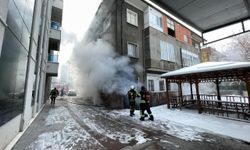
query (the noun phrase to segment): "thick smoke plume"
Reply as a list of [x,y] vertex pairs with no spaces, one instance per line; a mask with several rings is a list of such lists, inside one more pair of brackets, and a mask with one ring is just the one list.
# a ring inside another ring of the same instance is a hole
[[94,100],[94,104],[100,104],[101,102],[99,98],[99,94],[100,92],[112,94],[113,93],[125,95],[127,91],[130,86],[139,84],[135,80],[135,74],[139,69],[138,65],[130,65],[128,57],[120,56],[114,52],[114,48],[108,43],[100,39],[95,42],[84,44],[84,41],[75,47],[71,59],[73,65],[74,81],[75,87],[82,97],[90,97]]

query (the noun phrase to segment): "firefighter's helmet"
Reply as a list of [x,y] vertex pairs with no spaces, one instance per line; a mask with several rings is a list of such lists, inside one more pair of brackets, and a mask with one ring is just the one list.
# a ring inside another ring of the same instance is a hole
[[130,89],[134,90],[135,89],[134,85],[131,85]]

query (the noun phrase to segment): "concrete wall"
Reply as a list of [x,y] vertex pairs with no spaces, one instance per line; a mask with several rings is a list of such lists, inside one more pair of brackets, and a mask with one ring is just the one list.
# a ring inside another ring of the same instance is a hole
[[[122,37],[122,43],[121,47],[122,51],[122,55],[128,56],[127,46],[128,42],[130,42],[138,45],[139,53],[138,58],[130,57],[131,62],[134,64],[134,63],[139,64],[144,68],[144,61],[143,63],[144,57],[143,36],[144,22],[144,16],[143,12],[135,7],[134,7],[127,3],[124,3],[122,6],[122,17],[121,15],[122,21],[122,25],[121,23],[122,29],[121,33]],[[137,13],[138,17],[138,26],[134,26],[128,23],[127,22],[127,17],[126,13],[127,9],[131,10],[136,13]],[[138,75],[140,82],[144,83],[144,77],[143,73],[138,74]],[[117,25],[119,26],[119,22]]]
[[34,106],[33,108],[34,103],[32,103],[32,101],[34,97],[34,95],[32,96],[35,86],[34,88],[35,80],[35,73],[34,75],[35,70],[36,62],[35,63],[38,45],[37,40],[38,42],[38,37],[40,29],[40,25],[41,19],[40,19],[42,8],[42,2],[43,1],[39,0],[36,2],[36,6],[34,6],[33,22],[32,23],[33,29],[31,29],[31,36],[32,40],[30,41],[30,45],[29,52],[30,50],[28,57],[29,61],[26,78],[25,100],[24,103],[24,111],[22,117],[20,129],[21,131],[28,127],[29,123],[33,116],[33,112]]
[[[32,38],[29,44],[23,43],[28,52],[28,59],[26,75],[25,93],[24,100],[23,113],[12,119],[6,123],[0,126],[0,149],[2,149],[21,131],[28,127],[31,119],[42,109],[45,102],[44,97],[46,76],[48,49],[49,36],[52,1],[48,1],[50,3],[44,3],[44,8],[42,7],[44,2],[48,0],[37,0],[37,6],[35,10],[37,11],[32,21],[34,29],[29,29],[29,32],[33,35],[27,35]],[[0,0],[0,16],[2,20],[0,23],[0,53],[2,49],[2,39],[4,31],[5,26],[3,21],[6,20],[7,13],[8,9],[8,0]],[[34,97],[34,92],[38,96]],[[18,4],[23,2],[17,1]],[[40,30],[40,28],[44,28],[44,30]],[[40,34],[40,42],[38,38]],[[17,6],[21,7],[21,5],[17,5]],[[42,20],[45,23],[41,23]],[[1,60],[1,54],[0,57]]]
[[[107,0],[103,0],[103,1],[98,10],[94,19],[91,24],[89,29],[85,37],[84,42],[88,43],[95,41],[100,38],[112,44],[116,52],[121,55],[127,56],[127,43],[130,42],[137,44],[139,49],[139,57],[137,58],[130,57],[131,63],[138,63],[142,65],[144,64],[143,59],[144,55],[143,44],[143,29],[144,21],[143,12],[137,8],[129,4],[124,1]],[[138,26],[134,26],[128,23],[127,24],[126,12],[128,8],[138,14]],[[109,27],[105,29],[103,22],[104,22],[110,17],[111,22]],[[141,82],[144,82],[144,78],[143,73],[138,75]]]
[[0,12],[0,58],[1,56],[2,45],[4,34],[5,28],[7,24],[6,23],[7,14],[8,10],[8,6],[9,0],[0,0],[0,9],[1,7]]
[[[181,64],[180,59],[180,50],[179,46],[177,42],[173,37],[169,36],[168,35],[153,28],[150,27],[146,29],[144,33],[145,37],[145,45],[146,57],[146,61],[145,66],[146,64],[146,70],[147,68],[149,72],[149,69],[158,69],[162,71],[169,71],[174,70],[180,68]],[[172,62],[161,60],[161,56],[160,41],[165,41],[170,43],[174,45],[176,53],[175,52],[176,62]]]
[[0,148],[1,150],[5,148],[11,141],[19,132],[20,121],[21,119],[21,115],[19,115],[7,123],[1,126],[0,129]]

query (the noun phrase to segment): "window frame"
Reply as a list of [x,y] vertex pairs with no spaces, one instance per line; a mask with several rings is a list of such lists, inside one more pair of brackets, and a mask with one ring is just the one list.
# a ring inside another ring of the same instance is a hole
[[[128,41],[127,44],[127,56],[134,58],[139,58],[139,45],[136,43]],[[136,53],[135,51],[136,56],[130,55],[129,52],[129,45],[133,45],[136,46]]]
[[172,30],[175,31],[174,22],[174,20],[173,19],[168,17],[167,20],[167,27]]
[[154,82],[154,80],[152,79],[148,79],[148,90],[151,91],[155,91]]
[[[161,56],[161,60],[163,60],[171,62],[176,62],[176,55],[174,44],[160,40],[160,46]],[[170,47],[171,45],[171,49],[169,49]]]
[[186,43],[188,43],[189,39],[188,40],[188,35],[187,34],[183,34],[183,41]]
[[161,91],[165,91],[165,81],[163,80],[159,80],[159,90]]
[[[126,19],[127,23],[128,23],[137,27],[138,27],[138,21],[139,17],[138,19],[138,13],[135,12],[127,8],[126,11]],[[130,20],[128,16],[132,16],[130,15],[135,15],[135,23],[133,23],[133,20],[132,22],[130,17]]]

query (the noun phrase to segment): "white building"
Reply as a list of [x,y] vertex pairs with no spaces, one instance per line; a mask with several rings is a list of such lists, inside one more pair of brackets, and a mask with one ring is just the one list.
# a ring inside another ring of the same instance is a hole
[[62,20],[63,0],[1,0],[0,5],[0,83],[0,149],[4,149],[13,138],[21,131],[22,131],[28,127],[31,121],[42,109],[46,101],[48,93],[50,89],[51,76],[57,76],[59,64],[57,60],[58,56],[51,53],[54,51],[59,51],[61,36],[60,28]]

